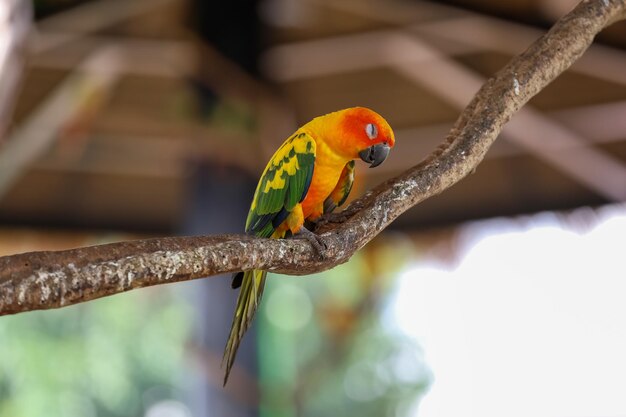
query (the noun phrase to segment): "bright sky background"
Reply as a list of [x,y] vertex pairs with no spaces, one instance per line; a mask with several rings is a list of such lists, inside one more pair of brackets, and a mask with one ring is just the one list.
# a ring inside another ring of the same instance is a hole
[[465,255],[455,270],[446,270],[427,261],[416,265],[401,277],[393,312],[397,326],[424,347],[426,360],[434,376],[434,382],[417,410],[418,417],[528,417],[609,417],[626,416],[626,205],[598,211],[599,224],[582,232],[567,231],[554,214],[543,214],[533,217],[524,225],[514,221],[496,220],[470,225],[463,232]]

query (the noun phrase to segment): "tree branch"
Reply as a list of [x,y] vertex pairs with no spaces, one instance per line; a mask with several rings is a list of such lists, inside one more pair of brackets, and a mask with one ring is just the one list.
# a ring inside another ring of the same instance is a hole
[[318,230],[328,248],[322,260],[309,243],[301,240],[258,239],[242,235],[224,235],[204,237],[179,237],[126,242],[55,252],[36,252],[0,257],[0,315],[65,306],[142,287],[193,279],[239,270],[260,269],[288,274],[299,275],[322,271],[343,263],[407,209],[453,185],[475,169],[505,124],[517,110],[580,57],[592,42],[596,34],[611,23],[626,18],[626,0],[589,0],[581,3],[571,12],[556,23],[553,28],[486,82],[461,115],[443,143],[421,163],[374,189],[348,207],[349,219],[340,224],[328,224]]

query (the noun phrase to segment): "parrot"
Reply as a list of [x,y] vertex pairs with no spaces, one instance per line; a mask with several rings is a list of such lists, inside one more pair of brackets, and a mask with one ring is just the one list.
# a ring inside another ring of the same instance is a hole
[[[372,168],[381,164],[387,157],[395,142],[394,133],[386,120],[373,110],[363,107],[352,107],[314,118],[288,137],[271,158],[264,170],[255,191],[245,225],[245,233],[262,238],[277,238],[300,237],[308,240],[320,252],[319,237],[304,226],[317,222],[323,215],[331,212],[345,202],[352,188],[354,179],[355,159],[360,158]],[[225,368],[224,387],[227,382],[240,342],[251,323],[262,296],[267,272],[260,270],[250,270],[233,274],[232,289],[240,288],[230,332],[224,352],[222,364]]]

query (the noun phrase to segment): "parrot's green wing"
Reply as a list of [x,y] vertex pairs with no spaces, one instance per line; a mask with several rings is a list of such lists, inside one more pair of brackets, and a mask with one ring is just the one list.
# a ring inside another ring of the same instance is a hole
[[330,213],[337,207],[342,205],[346,200],[352,188],[354,180],[354,174],[355,162],[351,161],[346,164],[341,173],[337,184],[334,189],[324,203],[324,213]]
[[316,151],[316,144],[313,138],[307,133],[298,132],[287,139],[270,160],[258,184],[246,222],[246,233],[261,237],[270,237],[279,225],[283,222],[298,203],[302,202],[308,191],[313,174]]
[[[316,151],[316,143],[308,133],[297,132],[287,139],[270,160],[258,184],[246,223],[246,233],[261,237],[270,237],[298,203],[302,202],[308,191],[313,175]],[[266,278],[266,271],[252,270],[234,274],[232,288],[241,286],[234,318],[224,354],[225,375],[224,384],[226,383],[240,343],[254,316],[262,295]]]

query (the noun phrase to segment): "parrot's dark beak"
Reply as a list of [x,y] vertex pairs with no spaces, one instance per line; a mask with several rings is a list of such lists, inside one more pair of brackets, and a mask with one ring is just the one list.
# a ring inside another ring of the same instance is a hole
[[360,158],[366,163],[370,164],[370,168],[376,167],[385,161],[390,152],[390,148],[387,144],[381,143],[382,144],[377,144],[365,149],[359,153]]

